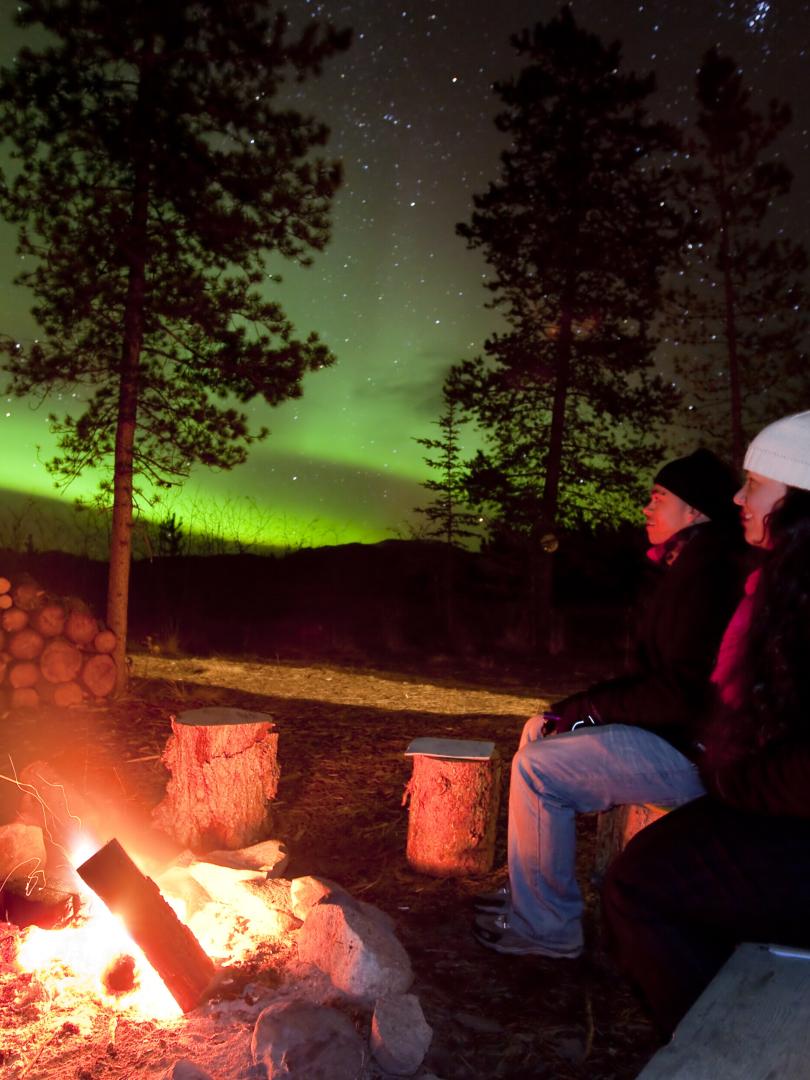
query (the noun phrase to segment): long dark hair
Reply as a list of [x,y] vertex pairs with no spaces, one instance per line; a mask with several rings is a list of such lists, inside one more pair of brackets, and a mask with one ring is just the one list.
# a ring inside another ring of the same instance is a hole
[[752,617],[737,671],[742,705],[740,711],[745,719],[749,738],[760,745],[804,727],[810,735],[810,491],[790,487],[765,522],[769,544],[752,604]]

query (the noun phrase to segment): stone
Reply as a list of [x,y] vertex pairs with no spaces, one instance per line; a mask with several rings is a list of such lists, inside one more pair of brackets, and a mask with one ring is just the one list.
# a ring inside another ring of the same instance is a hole
[[193,1062],[184,1058],[177,1061],[162,1075],[161,1080],[213,1080],[211,1074]]
[[254,1063],[265,1065],[268,1080],[283,1076],[284,1080],[359,1080],[364,1070],[365,1049],[363,1041],[347,1017],[335,1009],[294,1000],[273,1003],[261,1012],[255,1024],[251,1040],[251,1051]]
[[380,998],[376,1003],[372,1019],[370,1042],[372,1053],[383,1070],[395,1076],[412,1076],[420,1066],[431,1043],[433,1032],[425,1019],[418,997],[410,994],[391,994]]
[[290,886],[291,907],[293,914],[300,919],[305,920],[310,910],[323,899],[328,898],[334,894],[345,894],[343,888],[329,879],[312,876],[306,876],[292,879]]
[[392,931],[378,918],[349,901],[344,903],[333,897],[315,905],[310,911],[298,935],[298,950],[300,959],[315,966],[328,975],[333,985],[354,1001],[372,1004],[378,998],[390,993],[404,993],[411,985],[413,977],[410,961],[404,949]]
[[39,826],[22,823],[13,823],[0,826],[0,882],[26,880],[36,871],[43,869],[46,861],[46,850],[43,832]]
[[82,910],[80,887],[73,874],[72,879],[55,872],[46,875],[38,875],[30,881],[19,878],[6,882],[0,891],[5,919],[21,928],[33,925],[46,929],[64,926]]
[[203,861],[235,869],[261,871],[272,877],[281,877],[289,859],[289,855],[283,842],[278,840],[267,840],[240,849],[224,851],[220,850],[208,852],[198,857]]
[[300,920],[305,920],[311,908],[322,901],[332,898],[343,905],[350,904],[367,914],[370,918],[377,919],[390,931],[394,933],[394,921],[388,914],[368,903],[354,898],[341,886],[330,879],[312,876],[307,876],[291,880],[290,887],[291,910]]

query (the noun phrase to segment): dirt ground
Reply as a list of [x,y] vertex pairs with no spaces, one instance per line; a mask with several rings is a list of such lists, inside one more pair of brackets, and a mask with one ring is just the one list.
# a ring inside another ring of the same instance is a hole
[[[147,654],[134,658],[131,691],[124,701],[80,710],[7,716],[0,727],[0,775],[6,778],[32,760],[43,758],[89,792],[101,787],[141,818],[161,799],[168,776],[160,760],[172,714],[212,704],[270,713],[278,728],[281,783],[273,811],[273,836],[285,842],[292,857],[286,875],[323,874],[391,914],[417,973],[414,986],[435,1036],[425,1066],[444,1080],[628,1080],[636,1075],[657,1046],[654,1033],[604,949],[600,931],[597,894],[590,881],[595,821],[584,817],[580,825],[580,865],[587,900],[586,955],[576,962],[501,957],[478,946],[471,935],[471,897],[504,880],[506,803],[502,798],[495,872],[485,878],[435,879],[411,872],[404,857],[408,815],[401,798],[411,770],[403,750],[417,736],[493,739],[508,763],[524,719],[543,704],[584,684],[583,673],[546,674],[535,683],[498,671],[475,674],[376,671],[319,664],[202,659],[172,659]],[[0,783],[0,822],[12,819],[16,794],[12,785]]]

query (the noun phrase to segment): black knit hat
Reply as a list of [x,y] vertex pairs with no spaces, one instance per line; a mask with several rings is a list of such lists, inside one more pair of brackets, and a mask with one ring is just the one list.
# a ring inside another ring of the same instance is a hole
[[733,470],[709,450],[701,448],[688,455],[670,462],[662,467],[653,481],[668,489],[690,506],[716,521],[731,517],[735,510],[732,499],[739,486]]

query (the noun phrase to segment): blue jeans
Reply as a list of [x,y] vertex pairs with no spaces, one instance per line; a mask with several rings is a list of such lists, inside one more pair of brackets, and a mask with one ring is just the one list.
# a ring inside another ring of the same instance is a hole
[[513,758],[509,802],[508,854],[512,912],[511,923],[517,932],[563,950],[581,947],[583,899],[575,876],[576,814],[606,810],[618,804],[651,802],[675,808],[705,793],[696,766],[664,739],[639,727],[610,724],[599,727],[588,727],[543,739],[532,739],[530,731]]

